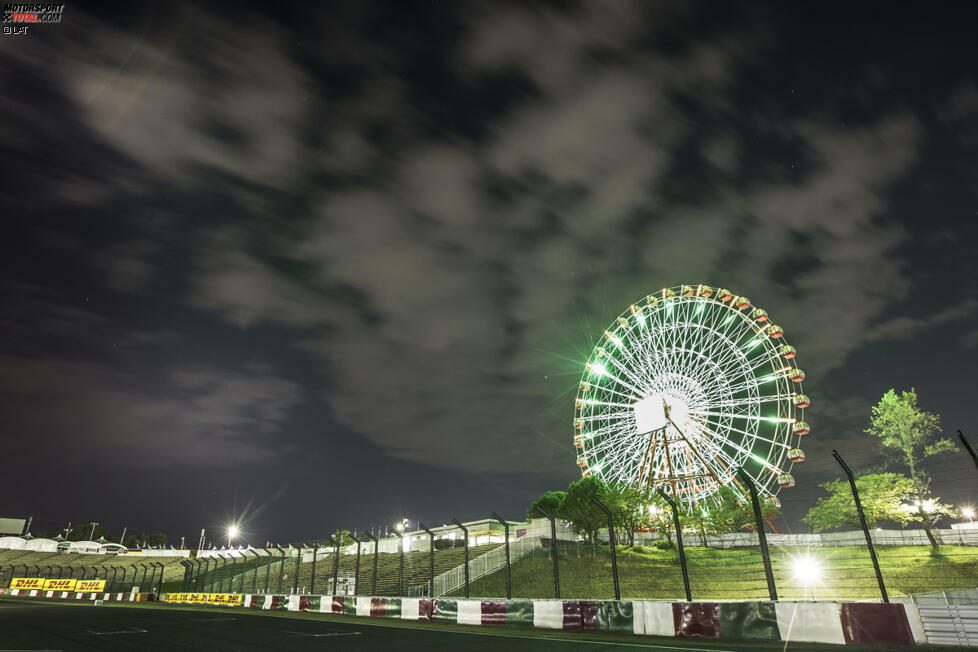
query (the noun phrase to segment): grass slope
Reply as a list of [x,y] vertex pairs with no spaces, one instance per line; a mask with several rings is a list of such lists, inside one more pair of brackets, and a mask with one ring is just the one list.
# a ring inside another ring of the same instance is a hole
[[[867,549],[862,547],[808,549],[796,548],[771,548],[772,565],[779,597],[783,599],[834,599],[871,599],[879,597],[878,586]],[[941,546],[937,551],[925,546],[876,548],[884,581],[891,596],[978,587],[978,550],[962,546]],[[686,547],[686,553],[693,599],[768,599],[768,593],[759,548],[721,550],[699,547]],[[622,598],[657,599],[685,599],[678,551],[636,546],[632,548],[619,548],[617,558]],[[563,545],[558,558],[562,598],[614,598],[610,551],[607,546]],[[553,565],[546,547],[512,565],[512,597],[545,598],[554,596]],[[470,596],[501,597],[506,595],[505,569],[471,583]],[[820,579],[815,587],[808,587],[794,576],[797,558],[810,557],[820,568]]]

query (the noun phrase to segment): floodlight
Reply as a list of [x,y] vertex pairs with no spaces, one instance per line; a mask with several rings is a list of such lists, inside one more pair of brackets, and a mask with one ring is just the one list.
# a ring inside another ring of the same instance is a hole
[[240,531],[237,525],[230,525],[228,528],[227,533],[229,540],[232,540],[237,537]]
[[974,508],[970,507],[963,507],[961,510],[963,516],[967,517],[972,522],[975,515],[975,511]]
[[819,583],[822,575],[822,569],[818,560],[809,555],[803,555],[793,559],[792,569],[794,578],[802,582],[807,587],[811,587]]

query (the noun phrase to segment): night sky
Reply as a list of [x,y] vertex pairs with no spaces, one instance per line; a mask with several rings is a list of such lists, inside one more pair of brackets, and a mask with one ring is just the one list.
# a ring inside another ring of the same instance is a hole
[[[783,493],[787,531],[808,531],[798,519],[838,470],[828,453],[835,446],[859,469],[879,462],[874,440],[864,433],[871,407],[888,388],[917,388],[923,408],[941,414],[949,437],[960,427],[978,444],[974,378],[978,364],[978,80],[975,45],[978,3],[746,4],[653,2],[401,2],[312,5],[128,3],[66,6],[62,23],[0,38],[0,243],[0,455],[4,476],[0,516],[35,518],[35,532],[94,519],[118,534],[125,527],[192,539],[242,516],[248,542],[311,540],[340,527],[364,530],[405,516],[435,524],[499,512],[518,519],[535,496],[579,478],[572,442],[573,401],[583,364],[604,328],[629,304],[664,286],[705,282],[745,294],[783,327],[808,375],[808,461],[794,468],[798,486]],[[931,463],[937,495],[953,503],[978,501],[978,476],[964,453]]]

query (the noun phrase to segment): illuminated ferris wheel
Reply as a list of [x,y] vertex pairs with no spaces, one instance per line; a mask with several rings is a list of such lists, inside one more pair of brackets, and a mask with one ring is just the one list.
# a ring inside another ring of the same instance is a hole
[[587,362],[575,403],[574,436],[578,464],[584,476],[595,476],[610,484],[659,489],[679,498],[688,506],[709,507],[721,487],[728,486],[741,498],[748,493],[735,475],[741,467],[752,478],[761,492],[774,496],[781,488],[794,486],[791,465],[805,459],[799,439],[811,431],[803,416],[811,401],[801,390],[805,374],[796,364],[796,349],[785,342],[783,329],[770,321],[766,310],[753,306],[745,296],[704,285],[687,285],[660,290],[629,307],[606,331]]

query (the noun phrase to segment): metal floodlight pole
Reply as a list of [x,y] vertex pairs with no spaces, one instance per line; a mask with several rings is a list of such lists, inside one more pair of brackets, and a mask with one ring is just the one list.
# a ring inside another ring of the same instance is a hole
[[374,543],[373,568],[373,573],[371,589],[371,595],[373,596],[377,595],[376,590],[378,567],[378,555],[379,551],[378,540],[374,534],[369,531],[365,531],[364,536],[370,538]]
[[319,545],[320,542],[316,541],[314,544],[312,562],[311,577],[310,594],[315,595],[316,569],[317,560]]
[[592,496],[592,500],[601,510],[605,512],[607,519],[609,534],[609,538],[615,594],[615,600],[620,600],[620,589],[616,553],[615,533],[613,524],[612,513],[597,497]]
[[434,533],[419,521],[419,526],[429,535],[429,598],[434,599]]
[[738,474],[743,482],[747,485],[750,494],[762,558],[770,598],[773,602],[778,600],[769,553],[763,519],[756,486],[753,481],[743,468],[739,468]]
[[555,598],[560,599],[559,571],[558,564],[558,554],[555,518],[538,505],[535,509],[550,521],[552,538],[551,539],[551,551],[553,562],[553,566],[555,593]]
[[958,428],[957,433],[963,445],[972,458],[977,469],[978,467],[978,455],[970,443],[966,438],[962,431]]
[[99,525],[100,524],[96,522],[92,522],[91,525],[92,526],[89,539],[90,541],[93,540],[95,527]]
[[507,599],[511,599],[512,595],[511,588],[511,557],[510,550],[509,527],[509,523],[495,512],[491,512],[491,516],[496,520],[503,525],[504,529],[505,543],[506,569],[506,581]]
[[361,553],[361,540],[354,535],[350,535],[351,537],[356,543],[357,548],[356,553],[355,569],[354,588],[354,596],[359,596],[359,577]]
[[878,583],[882,598],[882,602],[888,603],[889,599],[882,576],[880,568],[863,510],[856,485],[853,473],[836,449],[832,449],[832,455],[840,465],[848,478],[856,509],[857,510]]
[[452,521],[456,526],[462,530],[464,539],[464,595],[467,600],[469,597],[470,572],[469,565],[469,540],[468,529],[457,519],[453,517]]
[[676,532],[677,545],[681,564],[686,600],[691,602],[691,591],[687,564],[682,536],[678,507],[676,503],[660,487],[658,490],[659,495],[665,500],[672,510],[674,525]]

